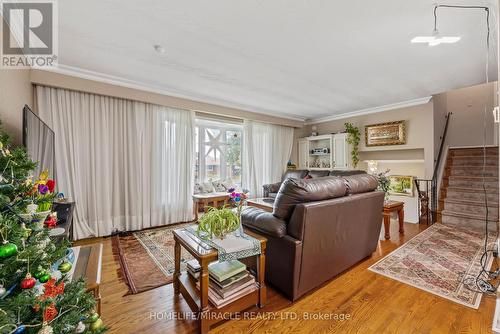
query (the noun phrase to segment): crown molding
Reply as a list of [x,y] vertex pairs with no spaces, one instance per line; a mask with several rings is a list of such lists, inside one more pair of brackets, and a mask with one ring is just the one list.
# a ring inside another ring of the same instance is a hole
[[395,109],[415,106],[425,104],[429,102],[432,98],[432,96],[427,96],[427,97],[409,100],[401,102],[385,105],[377,107],[363,109],[351,112],[344,113],[342,114],[323,117],[308,119],[305,123],[305,125],[315,124],[320,123],[337,120],[358,116],[382,112]]
[[262,114],[284,119],[300,122],[305,122],[307,118],[296,117],[285,114],[267,110],[257,110],[251,111],[248,109],[254,109],[252,107],[217,99],[204,98],[194,98],[188,93],[181,94],[172,92],[158,86],[149,85],[142,82],[127,79],[120,77],[70,66],[60,64],[56,67],[33,67],[34,69],[52,72],[84,79],[91,80],[107,84],[119,86],[178,98],[189,100],[202,103],[206,103],[216,105],[223,107],[239,109],[249,113]]

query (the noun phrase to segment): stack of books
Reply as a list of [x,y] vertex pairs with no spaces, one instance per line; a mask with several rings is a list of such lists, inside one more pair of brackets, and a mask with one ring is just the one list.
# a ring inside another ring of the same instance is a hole
[[[211,263],[208,268],[209,270],[209,287],[208,296],[211,303],[218,308],[222,307],[256,290],[256,286],[255,277],[246,270],[246,266],[239,261],[235,260]],[[197,286],[199,290],[199,282],[197,282]]]
[[186,268],[188,273],[196,280],[199,278],[199,274],[201,269],[201,267],[196,259],[189,260],[191,261],[186,262]]

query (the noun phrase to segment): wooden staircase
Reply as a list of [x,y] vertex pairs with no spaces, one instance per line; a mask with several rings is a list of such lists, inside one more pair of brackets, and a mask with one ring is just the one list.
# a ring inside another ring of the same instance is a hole
[[[499,219],[499,162],[498,147],[486,147],[486,166],[483,172],[483,148],[472,147],[470,148],[458,148],[449,150],[440,190],[437,217],[439,222],[449,225],[484,229],[487,209],[488,210],[489,230],[496,230],[496,226]],[[486,191],[486,197],[483,188],[483,175]],[[487,207],[485,203],[485,196],[487,200]]]

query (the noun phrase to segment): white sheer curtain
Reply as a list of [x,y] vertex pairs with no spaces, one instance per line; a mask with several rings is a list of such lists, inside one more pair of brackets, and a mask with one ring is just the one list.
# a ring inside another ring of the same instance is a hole
[[284,126],[269,124],[246,120],[244,124],[243,157],[243,180],[242,178],[243,188],[250,190],[250,197],[262,197],[263,193],[262,188],[263,184],[278,182],[281,178],[291,154],[293,143],[293,128]]
[[166,107],[127,100],[55,88],[36,86],[35,91],[37,109],[40,116],[54,131],[56,136],[56,161],[58,189],[76,201],[74,221],[74,238],[79,239],[91,236],[104,236],[116,231],[133,230],[191,220],[193,215],[191,194],[193,187],[194,123],[194,112],[172,109]]

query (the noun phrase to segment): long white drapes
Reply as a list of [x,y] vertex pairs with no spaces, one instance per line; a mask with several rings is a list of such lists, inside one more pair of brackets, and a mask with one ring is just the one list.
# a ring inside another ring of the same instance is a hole
[[92,236],[104,236],[116,231],[135,230],[193,219],[192,203],[194,140],[194,112],[174,109],[156,105],[56,88],[36,86],[36,108],[41,118],[54,130],[56,137],[56,164],[58,189],[76,201],[74,235],[76,239]]
[[242,178],[243,187],[249,190],[251,197],[262,197],[262,185],[269,183],[278,182],[281,178],[291,154],[293,143],[293,128],[284,126],[263,123],[252,121],[245,121],[244,126],[243,157],[243,180]]

